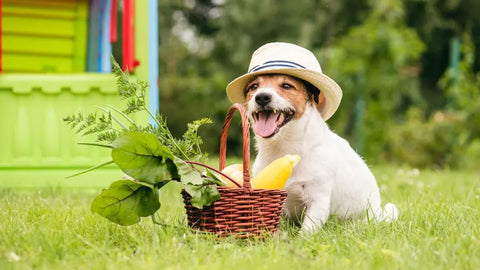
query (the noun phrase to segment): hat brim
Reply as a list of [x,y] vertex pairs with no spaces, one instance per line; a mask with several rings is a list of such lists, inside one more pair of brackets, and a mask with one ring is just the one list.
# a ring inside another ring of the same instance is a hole
[[245,97],[244,93],[246,85],[252,81],[257,76],[265,74],[282,74],[292,76],[307,81],[319,89],[323,94],[325,98],[325,103],[320,112],[325,121],[331,117],[337,110],[340,104],[342,96],[342,91],[336,82],[324,74],[319,72],[304,69],[294,68],[287,68],[283,69],[279,69],[263,70],[243,75],[235,79],[227,85],[226,90],[228,98],[234,103],[238,103],[245,104]]

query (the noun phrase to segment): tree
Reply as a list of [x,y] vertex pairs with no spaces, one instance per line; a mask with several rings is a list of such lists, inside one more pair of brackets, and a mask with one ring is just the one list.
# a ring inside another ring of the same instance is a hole
[[344,96],[340,110],[335,122],[336,129],[348,136],[353,136],[357,150],[369,157],[377,157],[386,152],[386,145],[387,131],[399,117],[406,108],[412,104],[421,105],[422,101],[419,95],[417,76],[419,60],[421,54],[425,47],[414,30],[406,26],[404,22],[404,7],[401,0],[380,0],[371,2],[371,11],[368,17],[362,24],[352,27],[346,35],[341,37],[331,46],[323,51],[324,58],[328,61],[327,67],[338,80],[344,91]]
[[[464,0],[460,1],[454,0],[406,0],[406,21],[409,26],[415,29],[418,34],[427,47],[421,59],[422,67],[420,75],[422,95],[428,102],[428,113],[432,113],[437,109],[444,107],[449,101],[439,87],[438,82],[442,75],[449,66],[449,60],[450,40],[455,37],[460,37],[465,31],[471,32],[474,44],[480,44],[480,16],[478,16],[478,10],[480,10],[480,1],[474,0]],[[474,70],[480,70],[480,55],[476,55],[473,66]]]
[[[206,116],[213,117],[215,122],[213,126],[202,131],[207,137],[206,144],[210,152],[217,152],[220,131],[226,109],[230,103],[226,98],[225,87],[232,79],[246,72],[252,52],[265,43],[275,41],[285,41],[299,44],[315,51],[333,41],[335,36],[346,32],[350,26],[360,22],[368,8],[363,0],[352,3],[346,0],[338,1],[333,0],[323,1],[308,0],[298,3],[286,0],[266,0],[262,1],[250,0],[240,1],[226,0],[221,6],[213,3],[219,1],[198,0],[177,6],[165,0],[163,12],[172,12],[173,19],[166,21],[173,24],[162,28],[159,39],[162,39],[162,31],[167,31],[163,36],[169,42],[160,43],[162,54],[160,61],[163,66],[160,70],[161,109],[169,118],[169,124],[174,133],[181,134],[186,123],[196,118]],[[186,22],[190,23],[188,31],[194,31],[195,39],[190,41],[208,40],[212,46],[207,46],[188,51],[189,41],[181,41],[174,32],[180,24]],[[241,154],[241,139],[235,129],[240,127],[232,126],[230,147],[236,154]],[[353,7],[357,10],[353,16],[347,11]],[[338,16],[342,20],[335,20]]]
[[[170,125],[175,134],[182,134],[187,122],[206,116],[214,118],[215,125],[201,131],[210,152],[217,153],[220,130],[226,109],[230,104],[226,97],[225,88],[229,81],[246,72],[252,52],[266,42],[283,41],[295,43],[312,50],[320,60],[324,72],[340,84],[345,94],[339,110],[328,123],[339,134],[346,137],[361,150],[361,141],[365,142],[362,154],[369,159],[389,157],[392,152],[391,134],[400,125],[410,119],[406,113],[412,108],[427,118],[418,121],[430,121],[437,110],[445,108],[458,101],[438,83],[448,66],[450,39],[466,32],[472,33],[472,44],[480,44],[480,17],[475,14],[480,8],[480,2],[476,0],[361,0],[357,1],[339,0],[306,0],[300,1],[276,0],[222,0],[198,0],[184,1],[166,0],[160,2],[160,71],[161,111],[169,117]],[[240,154],[241,139],[232,125],[230,150],[237,148],[236,154]],[[471,74],[477,74],[480,67],[480,54],[473,54],[470,64]]]

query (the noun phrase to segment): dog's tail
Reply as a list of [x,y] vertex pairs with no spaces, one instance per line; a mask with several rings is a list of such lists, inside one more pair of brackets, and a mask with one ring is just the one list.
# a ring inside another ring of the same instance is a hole
[[384,207],[379,209],[376,213],[376,217],[377,221],[381,222],[385,222],[389,223],[398,219],[400,212],[396,205],[392,203],[387,203]]

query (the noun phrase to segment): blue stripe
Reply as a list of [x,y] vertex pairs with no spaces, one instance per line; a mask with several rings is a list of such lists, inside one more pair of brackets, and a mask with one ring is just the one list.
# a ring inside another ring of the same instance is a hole
[[272,64],[270,65],[264,65],[257,67],[249,72],[249,73],[258,71],[263,70],[269,68],[298,68],[297,66],[285,64]]
[[271,60],[273,61],[268,61],[263,64],[266,65],[264,64],[279,63],[286,63],[298,66],[298,67],[306,69],[307,68],[295,62],[283,60]]
[[[148,0],[148,73],[148,80],[150,88],[149,91],[149,108],[152,113],[160,112],[159,101],[158,74],[158,8],[158,0]],[[151,123],[156,126],[155,121],[151,118]]]
[[257,65],[253,67],[247,72],[249,73],[253,72],[251,71],[253,70],[260,66],[261,65]]
[[253,67],[248,71],[249,73],[265,69],[266,68],[270,68],[274,67],[285,68],[285,67],[292,68],[301,68],[306,69],[305,67],[297,63],[289,61],[283,60],[271,60],[273,61],[268,61],[264,63],[261,65],[257,65]]

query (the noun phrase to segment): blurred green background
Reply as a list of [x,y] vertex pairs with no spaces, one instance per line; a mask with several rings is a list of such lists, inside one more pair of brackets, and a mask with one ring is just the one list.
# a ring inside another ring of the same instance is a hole
[[[169,125],[173,133],[179,136],[185,131],[187,122],[204,117],[211,117],[215,123],[201,130],[207,152],[218,153],[220,131],[226,110],[230,104],[225,93],[225,87],[234,78],[246,72],[253,50],[268,42],[279,41],[295,43],[313,51],[318,58],[324,72],[340,85],[344,95],[339,111],[327,122],[335,132],[348,139],[354,148],[370,163],[386,162],[417,167],[450,168],[478,168],[480,160],[480,57],[477,53],[480,42],[480,0],[324,0],[320,1],[254,0],[235,1],[231,0],[161,0],[159,6],[160,112],[167,116]],[[230,155],[241,155],[241,126],[232,124],[228,151]]]

